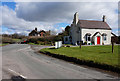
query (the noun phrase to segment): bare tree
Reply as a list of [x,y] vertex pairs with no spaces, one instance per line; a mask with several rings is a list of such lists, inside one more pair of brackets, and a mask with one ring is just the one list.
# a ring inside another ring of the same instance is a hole
[[56,35],[57,33],[57,32],[53,30],[52,29],[50,34],[52,35]]

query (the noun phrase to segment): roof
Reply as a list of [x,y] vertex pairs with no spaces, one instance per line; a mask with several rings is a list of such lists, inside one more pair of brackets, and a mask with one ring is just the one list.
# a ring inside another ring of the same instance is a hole
[[101,33],[99,32],[96,32],[93,36],[97,35],[99,33],[101,36]]
[[41,30],[39,33],[43,32],[46,33],[44,30]]
[[102,21],[98,21],[88,20],[79,20],[78,23],[78,25],[82,28],[95,29],[106,29],[111,30],[111,29],[107,23]]
[[116,37],[117,37],[112,31],[111,33],[112,35]]
[[105,33],[103,33],[102,36],[107,36],[107,34]]
[[90,33],[86,33],[86,35],[90,36],[91,34]]
[[29,33],[39,33],[35,30],[33,30]]

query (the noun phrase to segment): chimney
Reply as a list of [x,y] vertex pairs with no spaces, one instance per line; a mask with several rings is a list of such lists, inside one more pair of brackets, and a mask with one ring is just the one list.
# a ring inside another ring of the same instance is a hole
[[103,15],[103,22],[106,22],[106,17],[107,16]]
[[37,31],[37,28],[35,28],[35,31]]
[[78,20],[78,15],[77,11],[74,15],[74,19],[73,22],[77,25],[79,18]]

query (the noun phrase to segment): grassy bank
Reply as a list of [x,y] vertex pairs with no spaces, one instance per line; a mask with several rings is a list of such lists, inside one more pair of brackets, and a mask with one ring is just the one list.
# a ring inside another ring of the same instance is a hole
[[62,55],[69,57],[73,57],[84,61],[90,61],[88,62],[93,61],[91,62],[99,64],[104,65],[109,65],[115,67],[120,68],[120,65],[118,65],[118,58],[119,60],[118,55],[119,57],[118,50],[119,49],[117,44],[116,46],[115,44],[114,49],[114,53],[112,53],[112,46],[110,45],[106,45],[108,46],[82,46],[81,50],[79,47],[64,47],[57,49],[51,48],[47,48],[40,50],[41,52],[46,53],[46,52],[48,53]]

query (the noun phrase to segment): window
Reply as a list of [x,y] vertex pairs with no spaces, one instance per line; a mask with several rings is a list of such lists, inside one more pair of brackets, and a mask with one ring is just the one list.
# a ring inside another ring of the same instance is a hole
[[45,34],[42,35],[45,37]]
[[106,36],[104,34],[103,38],[104,42],[106,40]]
[[107,36],[106,38],[107,34],[105,33],[102,34],[103,37],[103,41],[106,41],[107,40]]
[[86,41],[91,41],[90,38],[90,36],[86,35]]
[[88,36],[88,41],[90,41],[90,36]]
[[86,33],[85,37],[86,41],[91,41],[91,36],[90,38],[91,34],[90,33]]
[[66,36],[65,41],[68,41],[68,38]]
[[86,42],[87,40],[87,34],[86,36]]
[[36,32],[35,35],[36,36],[37,36]]

